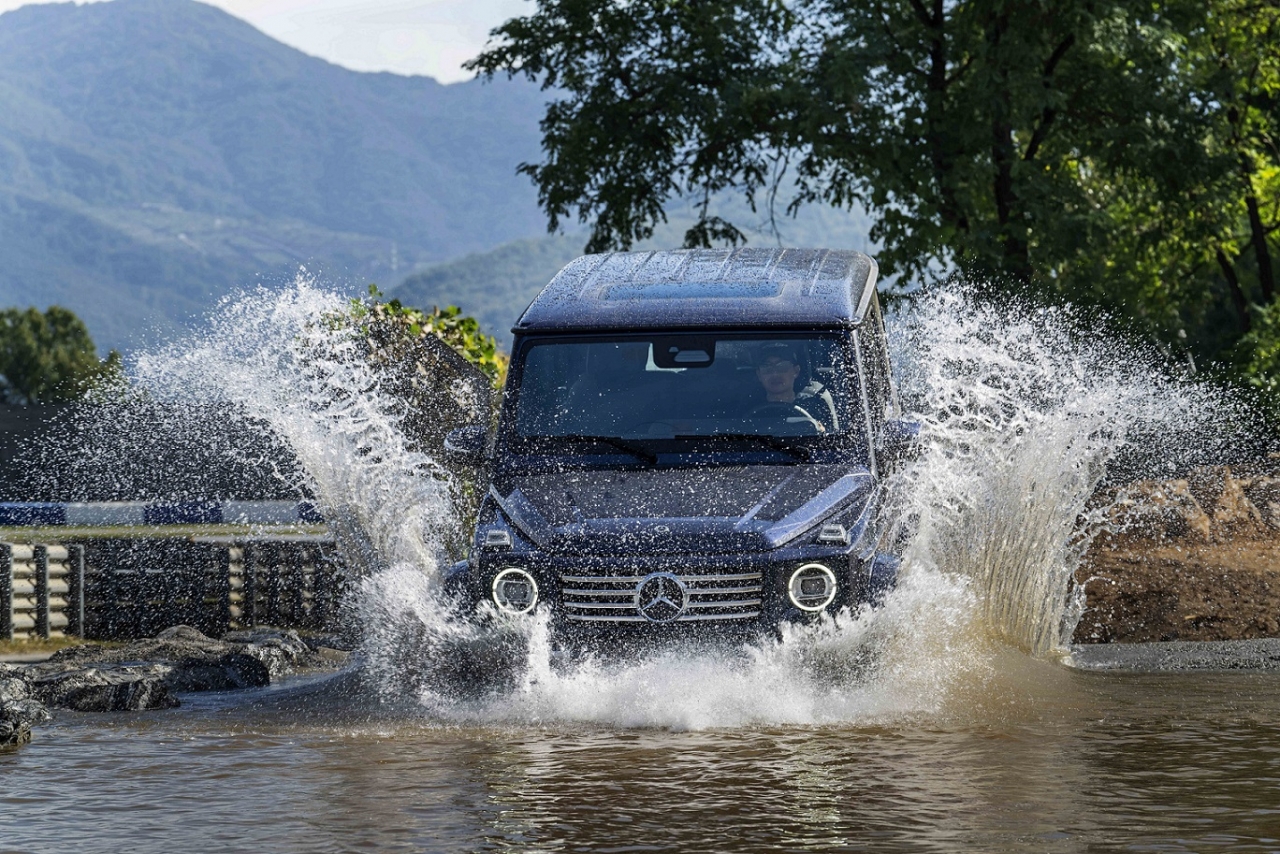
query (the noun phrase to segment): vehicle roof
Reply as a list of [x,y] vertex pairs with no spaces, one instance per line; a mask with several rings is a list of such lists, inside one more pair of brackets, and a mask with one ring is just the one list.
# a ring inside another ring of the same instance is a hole
[[514,326],[513,332],[612,331],[706,327],[847,327],[863,321],[874,294],[878,265],[867,255],[850,250],[741,248],[607,253],[580,257],[566,265],[535,298]]

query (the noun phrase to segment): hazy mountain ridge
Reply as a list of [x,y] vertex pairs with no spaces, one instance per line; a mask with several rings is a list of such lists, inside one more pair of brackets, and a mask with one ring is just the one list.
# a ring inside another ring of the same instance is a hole
[[61,303],[81,313],[101,345],[127,345],[140,322],[164,323],[204,309],[229,289],[288,274],[301,262],[338,280],[397,282],[407,270],[488,248],[542,229],[531,186],[513,172],[519,160],[537,157],[541,97],[533,87],[507,83],[442,85],[430,79],[350,72],[286,47],[221,11],[187,0],[116,0],[103,4],[31,6],[0,15],[0,298],[14,305]]

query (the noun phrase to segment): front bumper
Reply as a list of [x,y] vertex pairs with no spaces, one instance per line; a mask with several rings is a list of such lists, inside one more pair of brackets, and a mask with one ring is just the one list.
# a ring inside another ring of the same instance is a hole
[[[528,552],[488,553],[456,567],[448,585],[471,602],[493,601],[493,582],[504,570],[515,568],[528,573],[537,582],[538,607],[548,610],[554,632],[570,636],[669,637],[720,635],[759,635],[783,623],[813,620],[846,607],[856,607],[874,600],[873,563],[848,549],[806,546],[758,554],[704,555],[574,556]],[[837,583],[831,601],[819,610],[802,610],[788,597],[788,583],[796,569],[815,563],[829,568]]]

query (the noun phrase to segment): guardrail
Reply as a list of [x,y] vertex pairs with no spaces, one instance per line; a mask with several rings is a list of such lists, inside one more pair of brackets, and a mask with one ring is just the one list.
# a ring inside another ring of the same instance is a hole
[[47,639],[72,635],[83,636],[85,623],[85,575],[84,548],[80,545],[32,545],[0,543],[0,639]]

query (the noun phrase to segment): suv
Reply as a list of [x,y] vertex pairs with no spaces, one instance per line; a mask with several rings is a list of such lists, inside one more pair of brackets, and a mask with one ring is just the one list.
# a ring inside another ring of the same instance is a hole
[[884,471],[911,441],[913,425],[900,421],[876,290],[876,263],[854,251],[737,249],[602,254],[580,257],[561,270],[530,304],[516,324],[511,363],[495,434],[474,426],[451,432],[445,447],[452,458],[484,466],[488,478],[469,559],[453,566],[446,585],[473,603],[485,600],[500,610],[520,615],[545,606],[557,632],[611,643],[627,637],[742,629],[756,633],[877,599],[895,580],[897,559],[877,551],[876,517]]

